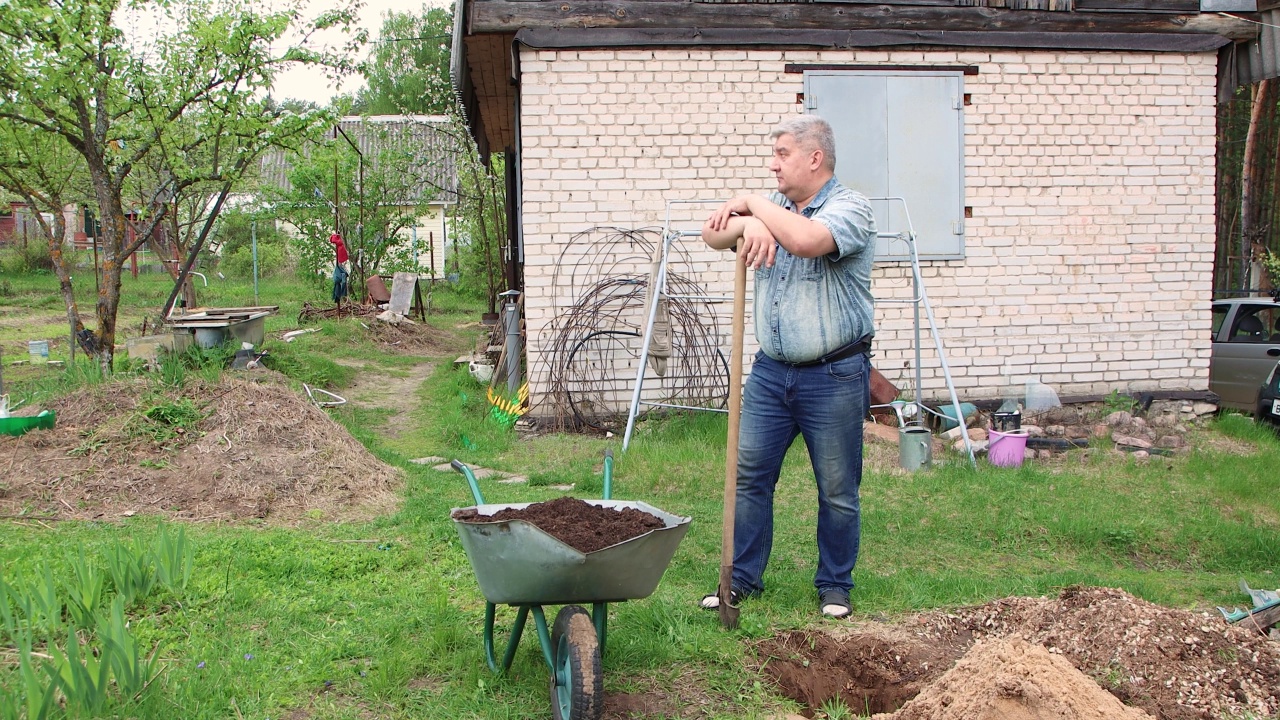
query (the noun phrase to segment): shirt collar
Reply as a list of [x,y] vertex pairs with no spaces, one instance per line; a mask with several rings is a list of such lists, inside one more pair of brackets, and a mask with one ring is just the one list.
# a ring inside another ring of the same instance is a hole
[[[815,196],[813,201],[802,212],[807,213],[820,208],[833,192],[839,184],[838,180],[833,176],[830,180],[825,183]],[[792,211],[796,211],[797,204],[784,196],[787,209]]]

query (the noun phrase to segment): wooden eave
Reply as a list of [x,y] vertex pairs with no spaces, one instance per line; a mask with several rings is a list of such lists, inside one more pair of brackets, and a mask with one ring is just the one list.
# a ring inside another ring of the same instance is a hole
[[464,102],[467,106],[472,131],[484,156],[491,152],[502,152],[515,146],[515,112],[516,92],[512,57],[515,32],[465,36],[463,40],[468,89],[464,94]]
[[[1107,51],[1208,52],[1235,41],[1251,40],[1259,35],[1258,12],[1201,11],[1201,7],[1228,4],[1253,8],[1252,0],[890,0],[817,0],[810,2],[639,0],[458,0],[457,11],[465,77],[458,80],[473,132],[484,151],[516,147],[517,71],[514,66],[514,44],[550,48],[701,46],[846,48],[903,46],[1070,49]],[[1261,0],[1276,5],[1280,0]]]
[[1095,0],[1085,8],[1066,10],[1029,10],[955,5],[954,0],[918,0],[899,2],[720,3],[661,0],[473,0],[466,6],[468,34],[512,33],[522,29],[548,29],[595,28],[669,30],[709,29],[780,30],[883,30],[1025,32],[1195,33],[1213,34],[1237,41],[1257,36],[1257,25],[1248,18],[1215,12],[1202,13],[1182,3],[1130,3]]

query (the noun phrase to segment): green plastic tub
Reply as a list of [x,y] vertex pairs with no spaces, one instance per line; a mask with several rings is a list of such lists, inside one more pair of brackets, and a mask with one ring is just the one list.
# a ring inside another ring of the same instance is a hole
[[45,410],[35,416],[27,416],[0,418],[0,435],[20,436],[33,429],[52,429],[55,424],[55,411]]

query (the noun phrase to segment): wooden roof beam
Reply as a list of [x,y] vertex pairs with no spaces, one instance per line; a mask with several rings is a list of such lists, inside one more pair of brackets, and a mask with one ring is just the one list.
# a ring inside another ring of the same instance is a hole
[[726,29],[895,30],[943,31],[1084,32],[1135,33],[1187,33],[1216,34],[1236,41],[1256,38],[1259,26],[1247,19],[1221,13],[1067,12],[999,9],[982,7],[875,5],[831,3],[702,3],[679,0],[559,0],[554,2],[518,0],[475,0],[469,4],[468,33],[512,32],[526,28],[566,29],[575,28],[597,28],[669,30]]

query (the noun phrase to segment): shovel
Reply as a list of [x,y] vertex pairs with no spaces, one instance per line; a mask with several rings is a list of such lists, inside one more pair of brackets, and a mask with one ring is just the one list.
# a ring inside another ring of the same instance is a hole
[[745,318],[746,269],[744,257],[738,256],[736,260],[731,355],[729,367],[728,414],[721,563],[718,593],[719,597],[719,615],[722,625],[729,630],[738,628],[739,608],[731,604],[731,595],[733,563],[738,449],[742,388],[743,342]]

